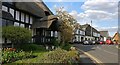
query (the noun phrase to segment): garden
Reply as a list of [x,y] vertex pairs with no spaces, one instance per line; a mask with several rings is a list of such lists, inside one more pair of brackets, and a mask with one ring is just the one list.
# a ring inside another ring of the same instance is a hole
[[[68,43],[65,44],[61,43],[62,44],[58,43],[59,42],[55,39],[53,39],[52,44],[55,48],[51,49],[47,49],[46,46],[42,45],[38,45],[34,43],[30,43],[30,40],[32,36],[31,31],[28,30],[24,28],[17,27],[11,26],[7,26],[9,27],[3,27],[3,37],[8,39],[12,41],[13,42],[15,43],[12,43],[12,48],[3,48],[0,52],[1,54],[2,52],[2,64],[6,65],[21,64],[27,64],[29,65],[35,63],[35,64],[38,63],[43,64],[47,63],[51,64],[56,63],[54,64],[63,63],[70,65],[72,65],[74,63],[78,63],[79,61],[79,53],[73,46]],[[49,45],[48,47],[50,47]]]

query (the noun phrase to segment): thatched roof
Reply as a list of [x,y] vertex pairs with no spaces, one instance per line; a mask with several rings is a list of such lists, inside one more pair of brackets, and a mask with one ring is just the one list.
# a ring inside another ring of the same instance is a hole
[[57,19],[57,16],[53,15],[48,15],[50,16],[46,16],[40,19],[40,21],[46,21],[54,19]]
[[49,28],[53,21],[57,20],[57,17],[53,15],[48,15],[50,16],[46,16],[40,19],[36,20],[37,21],[33,23],[33,28]]
[[16,2],[15,5],[18,9],[23,10],[35,15],[40,17],[44,17],[45,16],[45,12],[43,11],[48,11],[51,15],[51,12],[43,2]]

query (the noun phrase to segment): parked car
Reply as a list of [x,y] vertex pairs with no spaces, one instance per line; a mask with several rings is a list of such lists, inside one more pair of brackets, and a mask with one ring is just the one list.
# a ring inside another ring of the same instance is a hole
[[95,45],[95,44],[99,44],[99,41],[95,40],[92,40],[92,44]]
[[92,41],[88,40],[86,40],[82,43],[85,45],[91,45],[92,43]]
[[106,41],[106,45],[107,44],[111,45],[109,44],[115,44],[109,39],[107,39]]

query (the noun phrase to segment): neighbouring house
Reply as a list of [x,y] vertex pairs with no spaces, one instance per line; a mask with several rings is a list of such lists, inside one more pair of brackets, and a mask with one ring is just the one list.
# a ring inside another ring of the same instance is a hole
[[[77,43],[81,42],[85,40],[100,40],[101,36],[100,37],[100,32],[96,30],[96,29],[90,26],[89,24],[81,25],[77,23],[75,28],[74,32],[73,36],[74,34],[73,38],[73,42]],[[91,35],[91,33],[92,33],[92,34]]]
[[[58,29],[59,25],[59,21],[58,19],[49,9],[43,2],[2,2],[2,26],[8,26],[10,25],[23,27],[28,29],[32,30],[32,34],[33,38],[32,37],[32,42],[34,42],[40,44],[47,43],[51,44],[49,43],[51,42],[53,38],[59,39],[59,33],[60,33]],[[4,42],[7,41],[7,43],[11,43],[11,41],[6,39],[4,39],[3,38],[2,43],[6,43]]]
[[106,41],[109,36],[109,35],[108,31],[99,31],[101,36],[102,36],[102,39],[100,40]]
[[73,36],[73,42],[78,43],[83,41],[84,39],[84,37],[85,33],[81,26],[78,24],[76,24],[76,25]]
[[120,33],[118,32],[116,32],[113,37],[112,40],[113,40],[120,44]]
[[81,25],[83,30],[85,31],[85,37],[84,35],[85,40],[99,40],[100,38],[100,32],[96,30],[96,29],[92,27],[88,24],[83,24],[85,25]]

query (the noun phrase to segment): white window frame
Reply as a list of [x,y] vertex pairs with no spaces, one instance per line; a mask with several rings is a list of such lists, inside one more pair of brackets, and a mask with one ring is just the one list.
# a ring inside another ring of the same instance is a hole
[[29,23],[29,15],[26,15],[26,21],[24,22]]
[[54,34],[52,30],[51,32],[51,37],[53,37],[53,33]]
[[10,12],[14,18],[14,9],[10,8]]
[[19,26],[19,23],[18,22],[14,22],[14,26]]
[[19,21],[20,19],[20,12],[18,11],[16,11],[16,18],[15,19]]
[[21,21],[24,22],[24,18],[26,18],[24,16],[25,14],[21,12]]
[[30,24],[34,23],[33,22],[33,18],[34,17],[30,16]]
[[2,5],[2,10],[8,12],[8,7]]
[[59,32],[55,31],[55,37],[58,37],[58,33]]
[[20,26],[21,27],[23,27],[24,29],[25,25],[21,23]]

